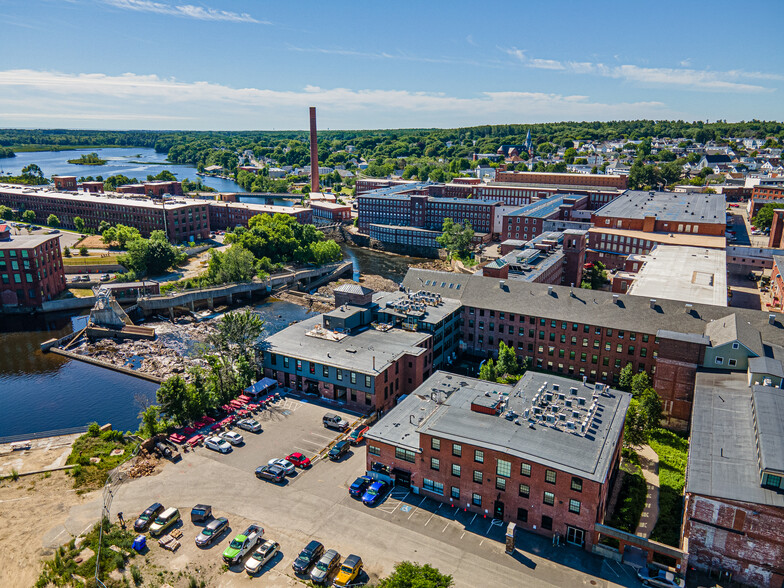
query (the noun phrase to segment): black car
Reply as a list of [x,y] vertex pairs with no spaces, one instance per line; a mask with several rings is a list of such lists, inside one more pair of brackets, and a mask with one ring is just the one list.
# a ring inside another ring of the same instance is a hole
[[210,519],[212,515],[212,507],[209,505],[201,504],[197,504],[192,508],[191,513],[191,522],[202,522]]
[[361,498],[364,493],[366,489],[373,481],[372,477],[366,476],[360,476],[353,482],[349,488],[349,493],[351,497],[357,498]]
[[205,547],[211,544],[216,538],[220,536],[223,531],[228,525],[228,519],[224,517],[220,517],[210,521],[202,530],[195,540],[196,545],[200,547]]
[[333,461],[337,461],[347,454],[351,447],[349,440],[342,440],[335,444],[328,454],[329,459]]
[[292,568],[296,574],[306,574],[308,570],[324,553],[324,545],[315,540],[308,543],[293,562]]
[[160,514],[164,509],[163,505],[159,503],[154,503],[141,514],[134,523],[134,531],[139,532],[145,532],[154,521],[158,514]]
[[258,467],[255,471],[255,474],[257,478],[275,482],[280,482],[284,480],[286,476],[285,470],[281,467],[277,465],[267,465]]

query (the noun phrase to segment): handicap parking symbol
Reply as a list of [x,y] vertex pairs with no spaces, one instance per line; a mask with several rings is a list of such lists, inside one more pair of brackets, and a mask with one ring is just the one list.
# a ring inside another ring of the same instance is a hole
[[403,512],[408,512],[413,508],[409,505],[401,505],[400,510]]

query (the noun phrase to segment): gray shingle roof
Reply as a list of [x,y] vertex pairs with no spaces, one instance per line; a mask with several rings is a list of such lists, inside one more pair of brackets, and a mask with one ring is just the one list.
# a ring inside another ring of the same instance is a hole
[[755,428],[761,470],[774,472],[779,475],[784,475],[784,422],[781,417],[784,413],[784,391],[776,388],[756,385],[752,387],[752,402],[754,414]]
[[732,314],[710,323],[705,327],[705,333],[710,339],[712,347],[716,347],[737,341],[746,347],[758,356],[762,356],[764,352],[763,346],[759,331],[752,327],[748,322],[743,320],[736,314]]
[[774,376],[784,378],[784,367],[779,360],[769,357],[758,357],[756,358],[749,358],[748,363],[749,371],[754,374],[765,374]]
[[351,283],[346,283],[334,289],[334,292],[338,292],[352,294],[366,295],[375,292],[371,289],[366,287],[359,284]]

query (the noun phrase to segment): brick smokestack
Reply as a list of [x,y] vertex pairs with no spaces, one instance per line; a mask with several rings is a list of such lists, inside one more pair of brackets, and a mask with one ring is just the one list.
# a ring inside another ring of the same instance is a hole
[[310,121],[310,144],[311,166],[311,192],[319,192],[319,169],[318,154],[317,137],[316,114],[316,107],[309,107]]

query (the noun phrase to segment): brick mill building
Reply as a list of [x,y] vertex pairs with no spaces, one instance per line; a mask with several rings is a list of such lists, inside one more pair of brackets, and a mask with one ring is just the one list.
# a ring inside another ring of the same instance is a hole
[[523,529],[548,536],[560,535],[566,542],[589,549],[598,541],[594,525],[603,522],[610,489],[618,470],[624,421],[631,395],[599,385],[585,385],[550,375],[527,372],[514,387],[438,371],[390,411],[367,434],[367,470],[373,476],[399,485],[448,505],[518,525]]
[[256,215],[265,214],[273,215],[278,214],[284,214],[292,216],[301,224],[310,224],[312,220],[312,209],[298,206],[286,206],[236,202],[226,202],[210,201],[208,205],[211,230],[221,230],[232,229],[238,226],[247,226],[250,219]]
[[1,229],[8,226],[0,223],[0,306],[39,308],[43,303],[56,297],[67,288],[60,248],[59,235],[22,235],[11,237],[10,231]]
[[496,182],[506,183],[504,182],[534,184],[545,184],[563,186],[587,186],[613,188],[623,190],[627,189],[628,176],[611,174],[583,174],[513,171],[499,169],[496,174]]

